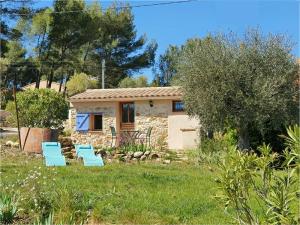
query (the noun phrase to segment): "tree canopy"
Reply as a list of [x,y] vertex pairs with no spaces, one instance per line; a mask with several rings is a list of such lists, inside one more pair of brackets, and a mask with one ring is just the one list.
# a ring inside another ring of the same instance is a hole
[[74,74],[70,80],[68,81],[66,85],[67,85],[68,95],[70,96],[83,92],[87,89],[92,89],[97,88],[97,80],[93,79],[90,78],[87,74],[83,73],[78,73],[80,74]]
[[269,129],[277,128],[281,126],[296,122],[297,106],[295,99],[298,99],[298,88],[295,84],[297,77],[297,64],[291,53],[292,46],[288,40],[284,35],[262,35],[258,29],[247,31],[242,39],[233,34],[225,35],[211,35],[203,39],[196,39],[183,47],[183,51],[177,68],[178,72],[176,75],[183,87],[186,109],[189,114],[199,118],[203,126],[207,129],[222,129],[226,126],[232,126],[237,127],[239,136],[239,146],[242,148],[249,148],[249,128],[253,126],[257,127],[262,133]]
[[[54,128],[58,128],[63,126],[63,122],[68,118],[68,104],[66,100],[62,94],[50,89],[36,89],[32,90],[28,90],[21,92],[17,93],[17,100],[19,112],[19,118],[20,126],[29,127]],[[5,109],[12,114],[8,118],[9,123],[16,126],[17,120],[14,101],[9,101]]]
[[146,76],[141,76],[134,78],[128,77],[124,78],[119,84],[119,87],[122,88],[132,88],[143,87],[147,87],[148,85],[148,80]]
[[[16,70],[18,75],[17,82],[19,86],[35,81],[38,89],[41,77],[47,77],[48,88],[53,81],[60,82],[62,92],[63,83],[71,78],[74,73],[86,73],[98,80],[99,88],[101,85],[101,72],[102,68],[101,61],[105,60],[105,88],[117,87],[121,80],[138,72],[142,69],[153,65],[157,44],[152,41],[147,41],[146,35],[138,36],[134,23],[134,18],[129,5],[121,7],[116,3],[114,3],[104,11],[98,3],[87,4],[82,0],[55,0],[52,7],[31,11],[29,17],[19,16],[15,18],[18,20],[14,28],[16,35],[8,35],[5,40],[7,40],[5,53],[0,57],[8,59],[0,61],[6,63],[5,75],[2,83],[2,87],[9,87],[13,80]],[[1,26],[6,29],[6,24],[2,23]]]

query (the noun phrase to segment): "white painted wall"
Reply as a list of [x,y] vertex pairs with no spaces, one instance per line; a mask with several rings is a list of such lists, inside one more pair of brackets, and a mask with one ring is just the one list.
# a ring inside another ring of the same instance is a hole
[[197,146],[199,142],[199,122],[196,118],[191,118],[187,115],[181,114],[174,114],[168,116],[168,145],[169,149],[186,149],[193,148],[197,147]]

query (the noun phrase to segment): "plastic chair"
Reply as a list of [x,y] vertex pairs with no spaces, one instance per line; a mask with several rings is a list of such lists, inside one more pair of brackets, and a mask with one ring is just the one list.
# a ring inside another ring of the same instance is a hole
[[93,146],[89,145],[75,145],[75,148],[77,157],[82,158],[84,163],[84,166],[104,166],[103,160],[101,156],[96,156],[94,152]]
[[56,142],[43,142],[42,145],[42,150],[44,158],[45,158],[46,166],[66,166],[66,163],[65,158],[62,154],[61,151],[61,147],[60,143]]

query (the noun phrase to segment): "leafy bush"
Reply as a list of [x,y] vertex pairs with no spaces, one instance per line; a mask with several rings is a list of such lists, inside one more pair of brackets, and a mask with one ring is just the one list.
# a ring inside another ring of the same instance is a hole
[[145,152],[147,150],[147,146],[143,144],[125,144],[127,145],[122,145],[119,147],[119,151],[122,153],[133,152],[139,152],[137,151]]
[[[226,209],[230,208],[234,209],[235,217],[239,224],[258,224],[262,223],[279,224],[297,224],[297,215],[293,207],[298,201],[297,196],[295,171],[297,171],[299,179],[299,150],[300,137],[296,135],[299,134],[299,127],[296,125],[293,129],[289,127],[288,131],[289,137],[285,137],[287,146],[286,155],[286,162],[281,166],[282,171],[276,171],[273,165],[276,160],[280,157],[277,153],[273,153],[270,145],[264,144],[258,148],[260,156],[253,152],[244,152],[238,151],[236,147],[230,147],[228,153],[223,162],[219,164],[221,173],[221,177],[218,181],[221,194],[217,196],[224,201]],[[262,217],[258,216],[253,201],[256,200],[257,204],[261,207],[264,214]],[[296,169],[292,163],[291,162],[296,162]]]
[[146,76],[140,76],[136,78],[127,77],[120,81],[119,86],[121,88],[132,88],[143,87],[147,87],[148,85],[148,80]]
[[[20,126],[29,127],[54,128],[62,127],[63,122],[68,116],[68,104],[64,97],[59,93],[53,90],[47,89],[37,89],[33,90],[25,90],[27,91],[17,93],[17,100],[19,115]],[[10,112],[11,116],[7,119],[12,125],[16,125],[17,120],[16,119],[15,104],[11,100],[7,105],[6,110]]]
[[216,163],[220,161],[224,156],[228,150],[229,147],[237,144],[237,134],[236,130],[232,129],[230,129],[223,135],[218,132],[214,133],[214,135],[212,139],[210,139],[205,137],[201,140],[201,144],[199,150],[199,161],[201,162],[212,163]]
[[80,74],[75,74],[67,83],[67,87],[69,97],[78,93],[84,92],[85,90],[91,88],[89,89],[97,88],[97,80],[94,80],[90,78],[87,74],[83,73],[78,73]]
[[12,196],[5,194],[2,193],[0,196],[0,223],[3,224],[9,224],[13,223],[14,218],[15,218],[18,211],[18,203],[15,195],[13,196]]

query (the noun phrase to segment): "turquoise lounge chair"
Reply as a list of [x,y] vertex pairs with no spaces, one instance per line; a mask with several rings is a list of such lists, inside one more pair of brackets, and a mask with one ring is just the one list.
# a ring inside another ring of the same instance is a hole
[[60,143],[56,142],[43,142],[42,145],[43,156],[45,157],[46,166],[66,166],[66,163],[65,158],[62,154],[61,151],[61,147]]
[[104,164],[101,156],[96,156],[94,152],[93,146],[89,145],[75,145],[75,148],[77,157],[83,158],[84,166],[104,166]]

